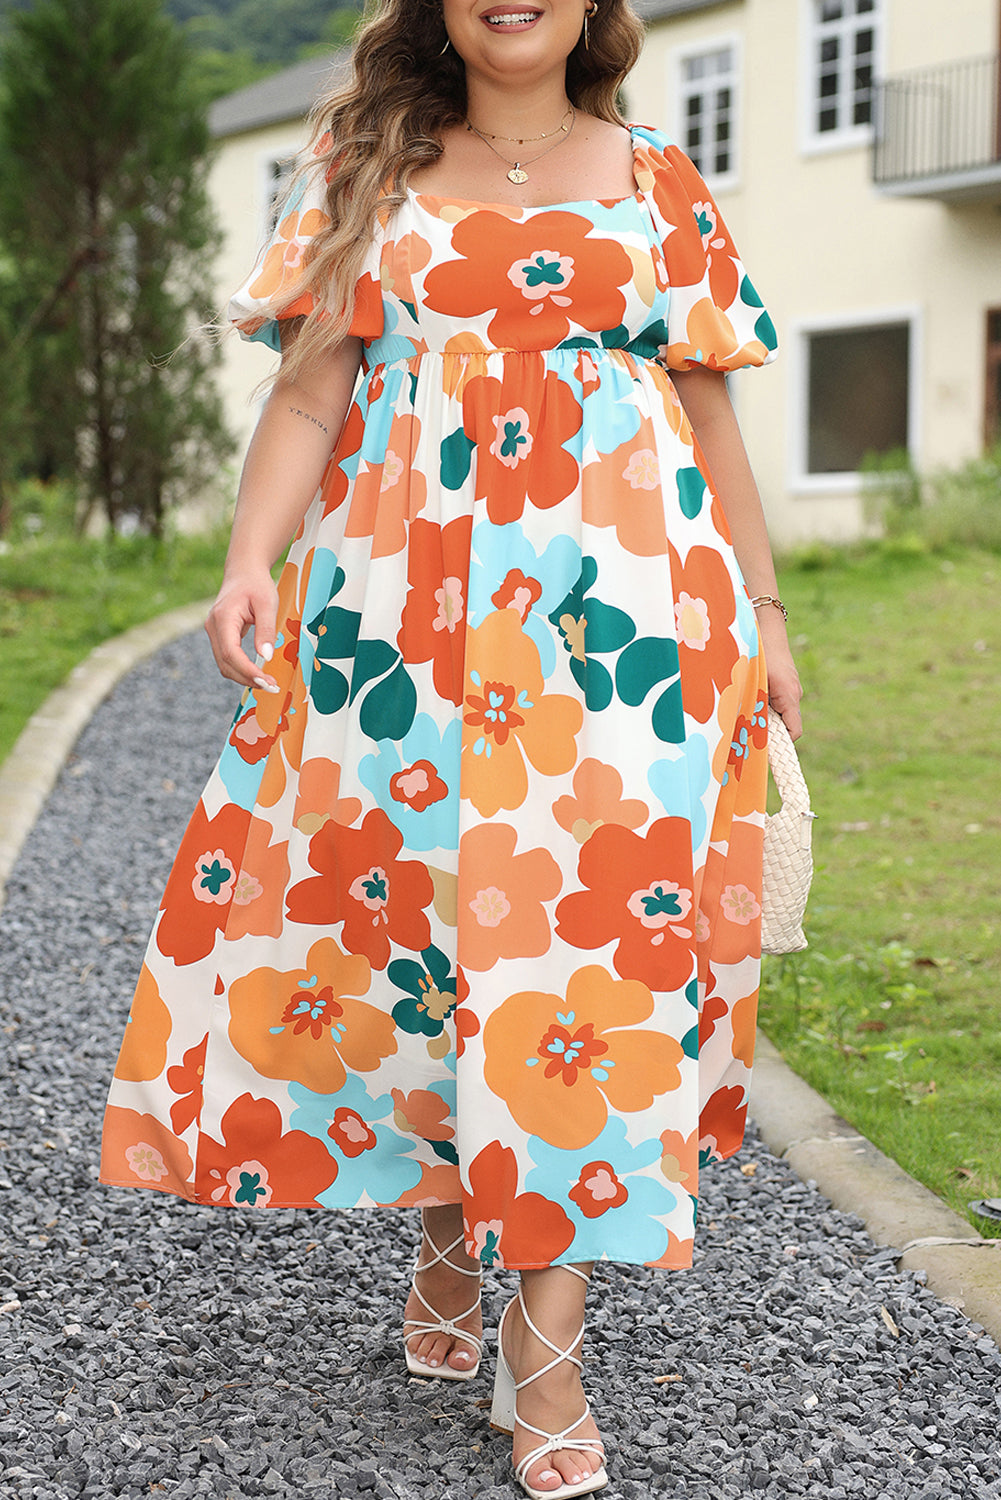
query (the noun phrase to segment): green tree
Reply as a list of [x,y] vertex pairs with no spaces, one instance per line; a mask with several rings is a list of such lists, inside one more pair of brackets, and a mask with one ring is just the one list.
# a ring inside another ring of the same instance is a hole
[[211,270],[217,238],[206,190],[208,131],[191,77],[187,44],[155,0],[44,0],[13,16],[0,63],[0,262],[9,269],[0,282],[6,320],[27,393],[19,435],[33,473],[75,475],[88,508],[101,507],[114,528],[130,516],[159,536],[169,504],[201,491],[230,447],[212,377],[218,350],[195,331],[212,310]]

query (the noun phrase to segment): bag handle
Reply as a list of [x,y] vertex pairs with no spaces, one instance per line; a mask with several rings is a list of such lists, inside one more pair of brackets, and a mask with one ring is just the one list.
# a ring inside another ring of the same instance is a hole
[[780,714],[768,707],[768,750],[770,770],[784,808],[788,808],[806,818],[816,816],[811,812],[809,791],[799,761],[794,743]]

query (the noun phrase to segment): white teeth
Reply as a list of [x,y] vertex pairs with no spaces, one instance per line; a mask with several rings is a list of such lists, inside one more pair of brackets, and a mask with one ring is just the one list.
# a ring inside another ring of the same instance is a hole
[[494,26],[514,25],[529,22],[537,18],[539,12],[531,12],[492,16],[487,16],[488,23]]

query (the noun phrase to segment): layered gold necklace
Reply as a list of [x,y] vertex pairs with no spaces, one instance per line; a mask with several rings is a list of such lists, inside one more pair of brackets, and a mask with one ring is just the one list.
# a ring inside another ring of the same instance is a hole
[[[560,123],[554,130],[542,133],[535,137],[522,138],[508,137],[497,134],[489,135],[474,126],[470,120],[466,119],[467,130],[480,138],[488,148],[508,167],[507,179],[514,184],[520,185],[528,181],[528,174],[525,168],[540,159],[568,139],[574,128],[576,117],[574,106],[568,105]],[[556,135],[556,140],[542,151],[523,162],[520,158],[512,162],[491,143],[496,140],[504,140],[521,145],[548,138]]]

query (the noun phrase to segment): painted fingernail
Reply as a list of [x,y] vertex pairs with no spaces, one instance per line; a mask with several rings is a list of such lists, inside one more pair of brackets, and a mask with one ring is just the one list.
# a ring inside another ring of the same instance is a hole
[[274,653],[274,647],[269,643],[265,642],[259,649],[259,654],[265,662],[269,662],[272,658]]
[[261,677],[255,677],[253,680],[255,685],[259,690],[273,694],[279,691],[277,684],[270,683],[265,679]]

